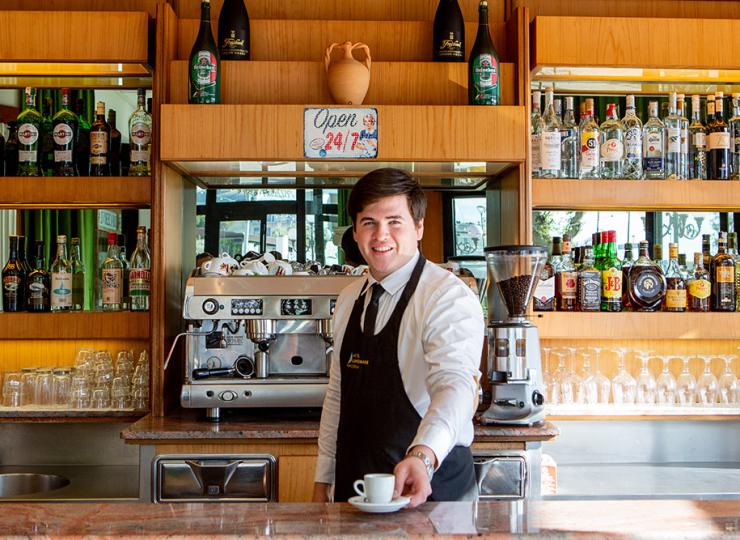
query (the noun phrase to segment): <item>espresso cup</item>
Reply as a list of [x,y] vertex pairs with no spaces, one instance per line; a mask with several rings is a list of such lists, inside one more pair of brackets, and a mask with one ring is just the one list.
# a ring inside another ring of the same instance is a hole
[[395,476],[392,474],[385,474],[380,473],[376,474],[365,474],[362,480],[355,480],[353,487],[357,494],[365,498],[368,503],[379,504],[386,504],[391,502],[393,495],[395,484]]

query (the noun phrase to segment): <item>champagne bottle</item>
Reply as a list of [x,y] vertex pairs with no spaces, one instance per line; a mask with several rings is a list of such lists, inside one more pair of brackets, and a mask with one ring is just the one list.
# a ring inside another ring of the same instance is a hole
[[225,0],[219,16],[218,27],[219,52],[221,60],[250,60],[250,25],[248,12],[243,0]]
[[201,0],[201,19],[199,32],[190,54],[189,61],[189,103],[198,104],[215,104],[220,102],[220,59],[211,28],[210,5],[210,0]]
[[435,61],[446,62],[464,62],[465,58],[464,20],[457,0],[440,0],[435,15],[433,29],[433,57]]
[[468,79],[469,105],[498,105],[500,92],[499,77],[499,59],[491,39],[488,24],[488,5],[487,0],[481,0],[479,7],[479,24],[476,39],[469,58]]

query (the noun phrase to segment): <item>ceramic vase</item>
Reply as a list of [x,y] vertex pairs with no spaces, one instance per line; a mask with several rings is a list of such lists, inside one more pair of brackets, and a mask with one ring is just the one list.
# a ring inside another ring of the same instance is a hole
[[[368,46],[362,43],[345,42],[341,44],[335,43],[327,48],[325,54],[325,65],[330,93],[335,103],[346,105],[361,105],[368,91],[370,79],[371,57]],[[357,49],[365,51],[365,58],[362,62],[354,58],[352,52]],[[332,59],[332,54],[335,50],[339,50],[343,53],[340,59],[338,54],[336,59]]]

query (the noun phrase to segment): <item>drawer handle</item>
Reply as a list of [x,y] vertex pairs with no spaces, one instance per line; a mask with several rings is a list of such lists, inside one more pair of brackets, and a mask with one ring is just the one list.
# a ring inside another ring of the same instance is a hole
[[239,466],[243,461],[239,460],[232,461],[227,464],[218,464],[210,465],[201,461],[191,460],[185,460],[185,462],[191,469],[202,490],[202,495],[207,496],[218,496],[223,494],[229,482]]

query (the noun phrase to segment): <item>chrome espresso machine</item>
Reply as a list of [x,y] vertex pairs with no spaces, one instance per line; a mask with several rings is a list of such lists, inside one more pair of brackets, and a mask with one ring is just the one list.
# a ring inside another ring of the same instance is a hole
[[186,284],[182,316],[188,321],[186,345],[186,370],[181,395],[181,406],[188,408],[205,408],[208,420],[219,421],[221,407],[256,408],[322,407],[329,373],[329,362],[333,348],[333,330],[332,317],[337,297],[342,289],[362,276],[328,275],[324,276],[240,276],[190,277]]

